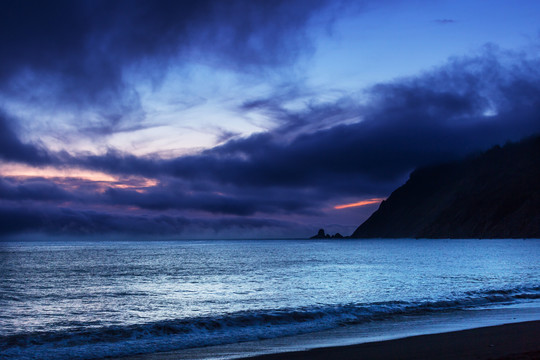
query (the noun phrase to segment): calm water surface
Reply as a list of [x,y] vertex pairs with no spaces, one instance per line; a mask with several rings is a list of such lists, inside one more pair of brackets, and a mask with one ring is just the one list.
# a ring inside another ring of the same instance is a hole
[[261,241],[85,242],[81,241],[0,243],[0,358],[78,358],[85,359],[187,348],[298,334],[375,321],[387,321],[399,316],[457,312],[477,308],[529,305],[540,301],[540,240],[356,240],[328,241],[269,240]]

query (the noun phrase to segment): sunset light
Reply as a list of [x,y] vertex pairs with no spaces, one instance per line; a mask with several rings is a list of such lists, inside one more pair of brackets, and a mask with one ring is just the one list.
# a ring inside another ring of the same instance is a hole
[[86,183],[92,183],[102,190],[107,188],[130,189],[140,192],[146,188],[155,186],[159,183],[157,180],[138,176],[121,177],[97,171],[75,168],[65,168],[45,167],[41,168],[20,164],[3,164],[0,168],[0,176],[7,178],[27,179],[36,178],[47,179],[55,183],[60,184],[66,187],[75,187],[79,184]]
[[354,203],[353,203],[338,205],[334,206],[334,209],[340,210],[341,209],[349,208],[354,207],[359,207],[374,204],[379,203],[386,199],[387,198],[374,198],[370,199],[364,200]]

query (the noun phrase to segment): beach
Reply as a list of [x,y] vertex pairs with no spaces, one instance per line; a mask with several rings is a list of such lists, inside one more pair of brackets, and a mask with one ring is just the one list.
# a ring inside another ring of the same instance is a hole
[[[540,359],[540,321],[531,321],[443,333],[422,335],[384,341],[372,342],[354,345],[318,348],[302,351],[289,352],[261,355],[241,359],[264,360],[279,360],[360,359],[380,360],[399,359],[405,360],[419,359],[428,360],[432,359],[487,360],[517,360]],[[177,352],[168,352],[142,355],[123,358],[125,360],[173,360],[185,358]]]
[[[429,336],[407,345],[387,341],[407,338],[540,320],[540,240],[430,240],[394,239],[385,241],[369,240],[318,241],[282,240],[172,241],[40,242],[5,243],[0,253],[4,268],[0,274],[2,315],[0,319],[0,358],[21,360],[98,359],[109,358],[211,360],[237,359],[273,354],[287,358],[317,357],[354,358],[357,351],[370,351],[391,356],[411,354],[412,358],[427,358],[452,351],[490,347],[484,359],[537,351],[514,340],[503,331],[499,335],[502,341],[471,344],[463,340],[434,340]],[[536,325],[516,332],[537,339],[540,333]],[[369,350],[374,345],[346,346],[382,342],[378,350]]]
[[438,334],[424,335],[393,340],[338,347],[322,348],[306,351],[258,356],[250,359],[265,360],[275,360],[288,359],[292,360],[309,359],[367,359],[376,360],[399,359],[407,360],[411,359],[461,359],[540,359],[540,321],[518,323]]

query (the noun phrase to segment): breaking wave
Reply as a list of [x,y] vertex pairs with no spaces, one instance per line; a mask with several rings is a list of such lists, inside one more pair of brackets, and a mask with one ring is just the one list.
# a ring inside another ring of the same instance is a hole
[[162,351],[167,351],[293,335],[330,329],[340,326],[389,319],[403,315],[417,315],[471,309],[497,304],[511,304],[529,300],[540,299],[540,286],[536,286],[469,292],[462,293],[451,298],[413,302],[396,301],[372,303],[358,303],[273,310],[247,311],[212,317],[210,316],[185,319],[174,319],[137,325],[97,327],[89,328],[80,323],[67,324],[70,330],[53,332],[32,332],[13,335],[0,336],[0,359],[95,359],[107,356],[119,356]]

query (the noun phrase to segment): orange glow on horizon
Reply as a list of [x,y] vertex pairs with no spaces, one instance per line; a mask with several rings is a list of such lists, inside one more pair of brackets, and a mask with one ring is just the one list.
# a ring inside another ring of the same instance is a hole
[[157,180],[138,176],[134,177],[124,178],[111,175],[103,172],[74,168],[63,168],[46,167],[40,168],[18,164],[0,164],[0,176],[18,178],[34,178],[36,177],[48,179],[58,182],[63,183],[63,180],[72,179],[78,179],[101,184],[103,187],[127,189],[131,188],[139,192],[144,192],[144,188],[156,186],[158,182]]
[[379,203],[386,199],[384,198],[374,198],[352,203],[339,205],[333,206],[335,207],[333,208],[338,210],[353,207],[357,207],[369,205]]

